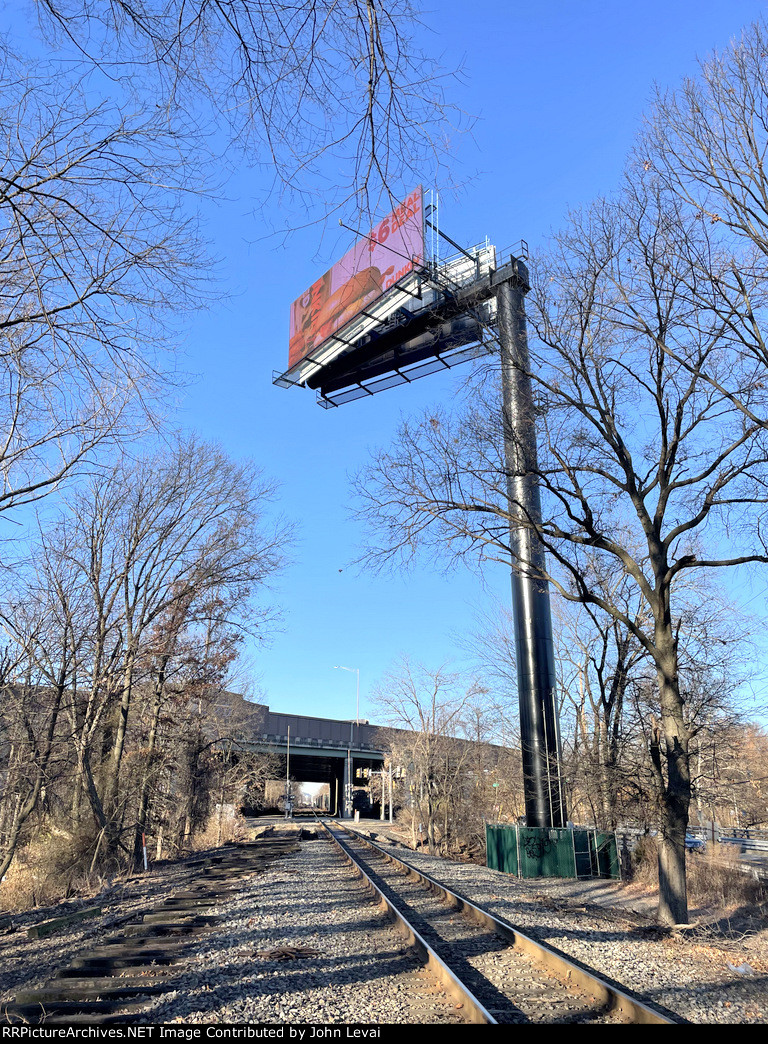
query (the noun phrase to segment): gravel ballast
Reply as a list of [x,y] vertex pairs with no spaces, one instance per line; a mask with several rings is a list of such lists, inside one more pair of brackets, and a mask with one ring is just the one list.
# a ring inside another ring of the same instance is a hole
[[[360,880],[344,865],[327,840],[304,843],[301,851],[248,882],[215,911],[226,920],[216,932],[205,936],[178,976],[174,976],[174,991],[159,998],[147,1008],[146,1022],[154,1023],[219,1021],[237,1023],[461,1023],[460,1011],[421,965],[369,896]],[[307,956],[282,961],[267,954],[303,950],[313,951]]]
[[520,928],[533,938],[549,944],[644,997],[696,1023],[765,1023],[768,1019],[768,943],[754,938],[738,939],[716,938],[705,928],[670,933],[657,932],[649,921],[614,910],[577,906],[558,897],[558,882],[524,881],[475,864],[455,862],[406,849],[378,831],[376,842],[456,891]]
[[[325,840],[318,839],[261,872],[237,882],[212,911],[223,919],[209,933],[195,938],[184,964],[168,970],[168,992],[148,1000],[144,1020],[149,1023],[461,1023],[463,1013],[425,971],[352,872]],[[729,938],[704,927],[668,935],[656,931],[649,920],[625,911],[580,903],[564,882],[522,881],[480,866],[436,858],[395,845],[396,854],[523,930],[645,997],[696,1023],[763,1023],[768,1021],[768,946],[764,934]],[[37,987],[76,956],[115,932],[114,919],[139,911],[183,888],[191,870],[182,863],[158,868],[149,875],[81,902],[80,906],[103,905],[101,921],[75,923],[56,936],[39,940],[26,939],[27,926],[66,911],[61,907],[12,917],[12,932],[0,936],[0,1001],[9,1003],[20,990]],[[376,840],[386,848],[391,842],[381,831]]]

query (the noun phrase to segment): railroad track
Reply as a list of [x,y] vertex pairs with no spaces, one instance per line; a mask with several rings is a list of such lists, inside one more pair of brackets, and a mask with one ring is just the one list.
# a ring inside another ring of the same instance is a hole
[[140,1016],[148,999],[174,988],[172,980],[198,936],[213,931],[222,919],[210,911],[246,878],[263,871],[277,860],[298,848],[295,837],[266,837],[238,845],[188,861],[190,878],[186,885],[158,904],[123,918],[120,933],[101,940],[100,944],[57,971],[40,989],[24,991],[17,995],[13,1004],[2,1006],[0,1020],[14,1024],[23,1023],[54,1025],[127,1023]]
[[597,973],[523,934],[518,929],[444,886],[366,838],[335,824],[321,823],[324,829],[420,954],[430,970],[462,1007],[468,1021],[487,1024],[506,1023],[625,1023],[666,1024],[686,1021],[645,1003]]
[[[444,887],[375,844],[345,830],[340,824],[317,821],[313,829],[330,837],[417,952],[427,972],[452,999],[450,1015],[460,1021],[486,1023],[661,1023],[685,1021],[655,1009],[556,951],[533,940],[505,922]],[[41,989],[24,991],[0,1011],[0,1021],[51,1025],[111,1025],[146,1019],[147,1006],[174,989],[188,959],[192,959],[201,935],[216,932],[221,921],[215,909],[250,878],[297,848],[299,832],[286,836],[278,826],[274,834],[189,861],[190,879],[161,902],[110,924],[121,929],[57,971]]]

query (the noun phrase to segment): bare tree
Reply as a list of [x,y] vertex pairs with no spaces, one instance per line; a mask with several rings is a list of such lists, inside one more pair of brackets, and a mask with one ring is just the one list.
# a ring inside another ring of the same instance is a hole
[[400,730],[407,730],[408,735],[390,736],[387,741],[403,764],[410,790],[411,827],[415,837],[419,825],[426,833],[430,853],[437,853],[441,813],[446,807],[452,772],[447,768],[455,746],[453,738],[461,726],[461,714],[470,694],[457,689],[457,678],[441,668],[434,672],[404,659],[375,689],[374,698],[381,709],[385,723]]
[[721,230],[726,230],[747,249],[756,247],[760,254],[768,257],[768,172],[765,167],[766,145],[768,138],[768,28],[763,20],[747,27],[722,50],[701,61],[698,76],[686,78],[677,90],[658,90],[654,105],[646,122],[646,130],[636,148],[636,157],[644,166],[654,169],[679,198]]
[[[575,216],[540,266],[532,302],[536,336],[528,374],[537,395],[541,458],[537,475],[544,494],[544,519],[539,525],[508,500],[503,437],[512,438],[512,426],[501,414],[495,380],[460,416],[436,411],[419,423],[405,423],[392,450],[381,453],[359,480],[364,515],[384,539],[367,554],[371,563],[409,559],[418,547],[431,546],[456,557],[478,554],[516,563],[509,539],[510,526],[535,526],[552,562],[547,577],[564,598],[594,607],[627,629],[655,665],[659,718],[649,747],[660,809],[660,917],[671,922],[687,921],[684,839],[691,796],[690,731],[680,687],[679,626],[683,574],[691,570],[710,570],[768,560],[756,521],[763,510],[768,449],[762,423],[746,417],[728,393],[718,391],[701,373],[728,370],[732,355],[719,309],[692,306],[689,287],[699,277],[698,260],[707,255],[713,286],[721,275],[707,224],[696,214],[686,214],[650,171],[646,177],[628,179],[621,193]],[[592,582],[596,562],[608,572],[622,572],[644,607],[649,625],[642,627],[620,602]],[[752,400],[766,397],[753,381]]]
[[716,742],[713,736],[711,747],[712,773],[708,789],[712,807],[715,813],[719,807],[724,823],[730,819],[734,827],[748,836],[750,828],[758,827],[764,829],[768,823],[768,773],[765,768],[768,761],[768,737],[764,728],[757,724],[753,723],[719,730]]
[[103,804],[113,826],[121,819],[119,798],[120,770],[126,743],[128,722],[142,645],[153,625],[174,606],[190,605],[227,589],[229,605],[239,600],[244,623],[254,590],[277,568],[284,545],[286,531],[271,531],[264,523],[264,511],[273,491],[251,466],[233,464],[218,449],[187,440],[179,443],[172,454],[147,459],[126,467],[122,462],[107,479],[113,496],[123,505],[120,527],[112,536],[115,556],[119,556],[121,598],[120,617],[123,634],[119,689],[119,712],[105,778]]
[[94,4],[86,0],[37,0],[42,23],[57,42],[71,46],[116,78],[128,79],[132,89],[172,113],[186,112],[198,124],[203,98],[215,120],[256,162],[269,166],[283,192],[323,211],[347,204],[368,209],[382,190],[389,192],[404,180],[423,177],[424,165],[442,154],[449,124],[445,92],[446,76],[435,61],[413,43],[418,21],[409,0],[351,0],[343,5],[333,0],[306,0],[296,5],[277,0],[194,0],[145,0]]
[[[238,800],[246,787],[257,788],[274,760],[253,754],[241,746],[241,730],[248,704],[227,699],[225,691],[244,636],[235,622],[246,623],[242,609],[243,589],[227,589],[226,583],[170,604],[144,642],[136,675],[142,679],[139,694],[139,713],[150,720],[139,723],[141,772],[134,849],[135,864],[140,866],[142,837],[151,821],[155,833],[180,849],[188,845],[193,833],[204,824],[211,802],[218,792],[220,807],[228,796]],[[223,829],[221,806],[217,834]]]
[[708,249],[692,255],[686,288],[692,309],[716,315],[729,348],[727,365],[713,365],[713,358],[692,359],[670,342],[664,348],[679,366],[698,367],[698,375],[745,413],[746,421],[768,424],[768,412],[762,392],[768,360],[768,344],[765,327],[768,279],[768,173],[765,161],[768,148],[768,27],[764,20],[749,26],[722,50],[701,62],[698,75],[685,80],[677,90],[659,91],[633,156],[633,172],[651,172],[687,214],[695,214],[707,229]]
[[[626,762],[627,740],[632,727],[627,719],[632,709],[627,690],[645,652],[627,628],[595,607],[554,598],[552,605],[560,728],[563,740],[564,773],[569,795],[568,806],[571,818],[580,823],[585,820],[614,827],[626,812],[637,766]],[[509,605],[497,605],[484,617],[482,630],[463,643],[482,666],[483,677],[500,686],[498,716],[509,736],[516,731],[517,681],[514,616]],[[593,584],[605,587],[618,605],[625,587],[627,614],[642,614],[642,607],[631,602],[622,571],[609,575],[604,568],[593,575]],[[519,737],[515,734],[514,745],[519,746]]]
[[[568,773],[571,783],[571,817],[577,821],[577,808],[574,798],[578,787],[590,810],[593,822],[614,829],[629,810],[637,793],[638,767],[631,754],[634,732],[631,714],[630,686],[647,657],[646,650],[626,624],[597,606],[556,599],[553,605],[561,701],[571,711],[564,716],[572,720],[572,730],[563,729],[565,756],[570,762]],[[623,607],[624,615],[641,629],[645,626],[645,610],[623,572],[617,569],[611,577],[602,569],[589,585],[604,591],[611,604]]]
[[[170,737],[191,786],[176,793],[179,806],[208,790],[195,782],[203,753],[216,757],[216,745],[227,733],[211,726],[212,708],[245,633],[260,637],[273,612],[259,602],[265,584],[281,562],[290,531],[281,521],[268,522],[272,488],[251,464],[234,464],[218,448],[181,438],[173,447],[132,462],[123,459],[78,491],[53,527],[43,531],[31,565],[20,567],[16,594],[2,618],[8,634],[30,671],[18,713],[44,695],[49,717],[32,722],[26,730],[41,752],[25,815],[27,819],[36,805],[55,740],[73,752],[74,788],[68,803],[74,822],[82,821],[82,806],[90,807],[98,832],[101,858],[114,862],[122,851],[131,856],[122,836],[127,829],[137,840],[146,829],[155,780],[164,767],[157,748]],[[63,709],[69,738],[57,735],[56,722]],[[131,751],[130,772],[123,772],[126,751]]]
[[382,740],[389,752],[387,761],[401,772],[408,793],[401,794],[405,815],[409,818],[413,845],[425,833],[430,852],[480,851],[484,845],[484,824],[504,802],[512,812],[523,793],[517,774],[509,771],[510,751],[494,742],[499,738],[498,708],[476,682],[467,685],[443,668],[432,670],[404,659],[377,686],[374,694],[389,729],[382,729]]
[[194,168],[161,118],[138,111],[127,112],[94,96],[87,85],[60,69],[31,67],[0,46],[0,363],[0,471],[0,510],[40,499],[103,445],[147,427],[147,408],[171,375],[169,313],[181,314],[200,298],[205,260],[192,222],[180,211],[186,166]]
[[60,716],[69,707],[83,661],[83,648],[89,615],[77,573],[68,559],[70,550],[59,534],[40,533],[26,578],[5,589],[7,604],[0,614],[0,624],[8,638],[0,688],[0,715],[8,735],[3,786],[0,795],[0,881],[13,861],[17,848],[47,786],[51,784],[61,739]]

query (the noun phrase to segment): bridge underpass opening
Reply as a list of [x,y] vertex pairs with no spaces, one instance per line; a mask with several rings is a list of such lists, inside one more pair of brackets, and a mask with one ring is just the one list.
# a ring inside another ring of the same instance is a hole
[[[382,756],[363,756],[348,752],[308,754],[291,751],[287,771],[293,796],[305,791],[325,799],[320,806],[334,815],[349,817],[358,809],[364,815],[374,811],[370,798],[370,781],[372,772],[380,772],[383,764]],[[276,776],[266,782],[265,795],[266,807],[262,814],[273,814],[277,809],[284,810],[286,791],[286,755],[282,753],[276,756]]]

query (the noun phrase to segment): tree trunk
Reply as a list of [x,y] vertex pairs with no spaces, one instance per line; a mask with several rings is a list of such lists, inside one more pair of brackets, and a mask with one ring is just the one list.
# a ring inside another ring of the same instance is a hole
[[89,753],[86,745],[81,745],[78,750],[78,773],[88,797],[94,818],[101,832],[106,832],[107,826],[107,818],[93,776]]
[[[658,917],[661,923],[671,925],[688,923],[685,841],[685,823],[679,823],[670,828],[668,819],[660,840],[658,852],[659,887],[659,898]],[[682,842],[678,839],[682,830]]]
[[74,782],[70,813],[75,828],[79,825],[81,817],[82,789],[83,791],[81,776],[78,774]]
[[685,868],[685,836],[688,824],[691,792],[689,753],[689,732],[684,719],[683,706],[679,689],[677,647],[670,623],[666,621],[656,627],[657,672],[661,711],[661,734],[663,738],[663,757],[666,770],[664,790],[661,803],[661,839],[659,847],[659,920],[666,924],[688,923],[687,890]]
[[126,657],[126,662],[123,676],[122,695],[119,710],[118,723],[111,752],[105,790],[104,806],[109,816],[115,819],[118,802],[120,768],[125,745],[129,712],[132,696],[133,674],[133,654],[129,652]]
[[612,825],[614,803],[607,723],[603,712],[599,712],[597,725],[598,741],[598,762],[601,823],[595,825],[607,828]]
[[697,814],[699,826],[704,827],[704,816],[702,796],[703,764],[702,741],[702,734],[700,731],[697,746],[697,782],[695,792]]
[[147,755],[140,789],[138,813],[134,842],[134,864],[137,869],[143,867],[143,836],[146,832],[149,804],[150,785],[153,775],[155,755],[164,687],[164,662],[163,670],[159,675],[156,682],[151,725],[148,741]]
[[223,781],[220,788],[219,801],[218,820],[217,841],[217,845],[221,846],[222,842],[223,826],[224,799],[225,795],[225,789]]
[[437,855],[437,849],[435,831],[435,812],[432,793],[432,785],[431,780],[427,782],[427,830],[428,848],[430,855]]
[[15,747],[12,743],[8,756],[3,797],[0,801],[0,838],[4,837],[13,827],[20,803],[19,795],[14,795],[15,770],[17,761],[17,752]]
[[18,809],[4,847],[4,851],[0,855],[0,881],[4,876],[13,860],[24,823],[36,808],[46,778],[47,768],[53,748],[56,726],[64,692],[63,683],[56,686],[54,701],[42,748],[36,760],[33,783],[29,794]]
[[118,713],[117,724],[108,761],[104,791],[103,805],[107,820],[107,827],[105,833],[105,849],[109,858],[117,858],[119,847],[126,847],[120,843],[121,821],[119,795],[120,770],[125,746],[129,713],[132,698],[133,676],[133,653],[129,651],[126,655],[122,683],[122,693]]

